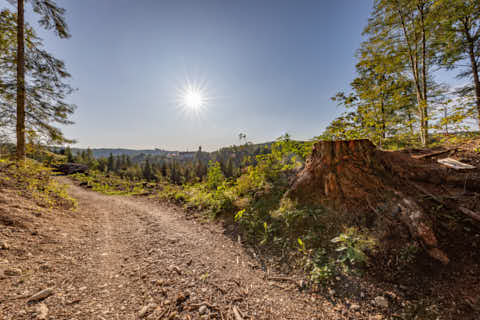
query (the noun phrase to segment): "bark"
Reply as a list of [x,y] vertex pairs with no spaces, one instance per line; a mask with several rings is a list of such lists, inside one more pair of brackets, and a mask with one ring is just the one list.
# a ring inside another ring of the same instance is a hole
[[427,85],[428,87],[427,80],[427,72],[426,41],[425,18],[425,10],[424,5],[422,2],[418,7],[419,12],[421,17],[422,47],[422,93],[423,93],[421,110],[423,123],[422,122],[423,139],[422,143],[424,146],[428,144],[429,137],[428,130],[428,106]]
[[25,85],[25,60],[24,37],[24,0],[18,0],[17,23],[17,98],[17,122],[16,126],[17,144],[17,156],[18,160],[25,160],[25,98],[26,94]]
[[474,44],[474,40],[471,36],[467,26],[465,26],[465,30],[464,30],[467,40],[468,52],[471,64],[471,67],[473,76],[475,93],[476,98],[476,102],[478,117],[478,124],[480,129],[480,82],[479,75],[478,66],[475,55]]

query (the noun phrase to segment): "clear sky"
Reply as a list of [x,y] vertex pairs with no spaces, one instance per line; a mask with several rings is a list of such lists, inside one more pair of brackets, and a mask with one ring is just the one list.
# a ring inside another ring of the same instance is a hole
[[[72,38],[67,40],[56,39],[51,33],[40,32],[49,51],[65,61],[73,77],[70,83],[79,90],[70,99],[78,108],[73,118],[75,124],[64,129],[67,136],[78,140],[78,147],[101,147],[160,148],[172,150],[194,150],[201,146],[207,150],[238,143],[238,133],[247,133],[247,140],[254,142],[270,141],[287,132],[297,139],[308,139],[321,133],[325,127],[340,111],[330,99],[338,90],[346,90],[355,73],[354,54],[362,39],[361,33],[371,11],[372,0],[81,0],[57,0],[58,4],[67,9],[67,16]],[[179,92],[187,83],[187,79],[192,83],[203,84],[210,99],[203,110],[197,113],[187,112],[178,107]],[[39,18],[30,12],[27,16],[31,24]]]

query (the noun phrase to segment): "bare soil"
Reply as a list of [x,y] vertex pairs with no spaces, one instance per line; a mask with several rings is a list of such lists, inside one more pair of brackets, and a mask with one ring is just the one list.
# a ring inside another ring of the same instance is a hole
[[[129,197],[101,195],[75,186],[65,179],[70,185],[70,194],[78,200],[79,206],[75,213],[42,210],[26,199],[4,189],[0,193],[0,282],[0,319],[198,319],[236,319],[233,312],[234,306],[245,319],[347,319],[348,310],[336,309],[332,302],[313,294],[302,293],[294,278],[275,279],[276,275],[265,272],[240,244],[226,237],[221,226],[187,219],[183,213],[148,200]],[[27,302],[32,295],[46,288],[53,288],[52,295],[40,301]]]
[[[74,212],[39,208],[33,201],[13,190],[0,186],[0,319],[226,319],[239,320],[233,311],[237,309],[242,319],[478,319],[480,312],[478,269],[477,259],[452,259],[457,262],[453,266],[438,269],[431,259],[426,261],[423,272],[406,268],[394,275],[391,267],[378,261],[378,272],[360,277],[352,276],[337,278],[334,286],[315,292],[305,287],[300,274],[280,274],[279,269],[254,253],[229,232],[227,226],[187,215],[183,210],[156,202],[146,197],[106,196],[76,186],[65,177],[61,181],[69,185],[69,193],[78,200],[78,209]],[[33,295],[47,288],[51,289],[51,294],[36,301],[29,301]],[[380,296],[388,306],[383,306],[375,302]],[[469,245],[476,246],[479,239],[475,238]]]

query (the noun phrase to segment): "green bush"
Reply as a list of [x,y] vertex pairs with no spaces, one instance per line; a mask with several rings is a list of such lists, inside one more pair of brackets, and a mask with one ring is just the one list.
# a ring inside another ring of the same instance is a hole
[[71,209],[76,208],[77,204],[76,200],[70,197],[67,191],[67,186],[63,185],[53,178],[52,169],[45,166],[35,160],[27,159],[21,164],[16,163],[6,160],[0,160],[4,169],[0,171],[0,179],[12,187],[17,189],[26,196],[33,198],[40,206],[51,208],[60,207]]
[[368,257],[366,254],[366,250],[373,250],[376,246],[376,241],[372,238],[360,233],[357,229],[352,227],[345,230],[345,232],[336,237],[331,240],[331,242],[337,245],[336,251],[340,253],[338,260],[343,267],[347,269],[352,266],[357,266],[366,264],[368,261]]

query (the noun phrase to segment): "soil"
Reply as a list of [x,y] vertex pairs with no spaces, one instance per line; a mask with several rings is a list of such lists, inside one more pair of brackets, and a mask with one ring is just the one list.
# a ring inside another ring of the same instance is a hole
[[[259,262],[254,252],[229,233],[226,226],[186,215],[183,210],[156,202],[148,197],[107,196],[79,187],[66,178],[60,178],[69,186],[69,193],[78,200],[78,209],[74,212],[40,208],[30,200],[7,188],[0,189],[0,319],[230,319],[234,320],[245,319],[479,319],[480,306],[477,258],[457,262],[465,263],[463,268],[443,269],[431,269],[431,259],[425,265],[425,274],[433,273],[430,278],[415,278],[419,273],[407,268],[397,275],[401,281],[396,281],[392,273],[379,277],[376,273],[362,277],[338,277],[332,287],[316,291],[306,287],[300,274],[280,274],[275,267]],[[45,289],[40,298],[30,302],[33,296]]]
[[[301,292],[294,278],[268,280],[279,275],[266,273],[239,243],[226,237],[221,226],[187,219],[182,212],[145,199],[119,196],[106,196],[83,189],[70,183],[70,194],[78,200],[78,209],[75,213],[42,210],[26,199],[4,189],[0,194],[0,260],[0,319],[183,319],[234,319],[233,307],[239,311],[244,319],[342,319],[342,310],[336,311],[332,302],[315,295]],[[40,301],[28,302],[30,296],[47,288],[52,288],[51,295]]]

